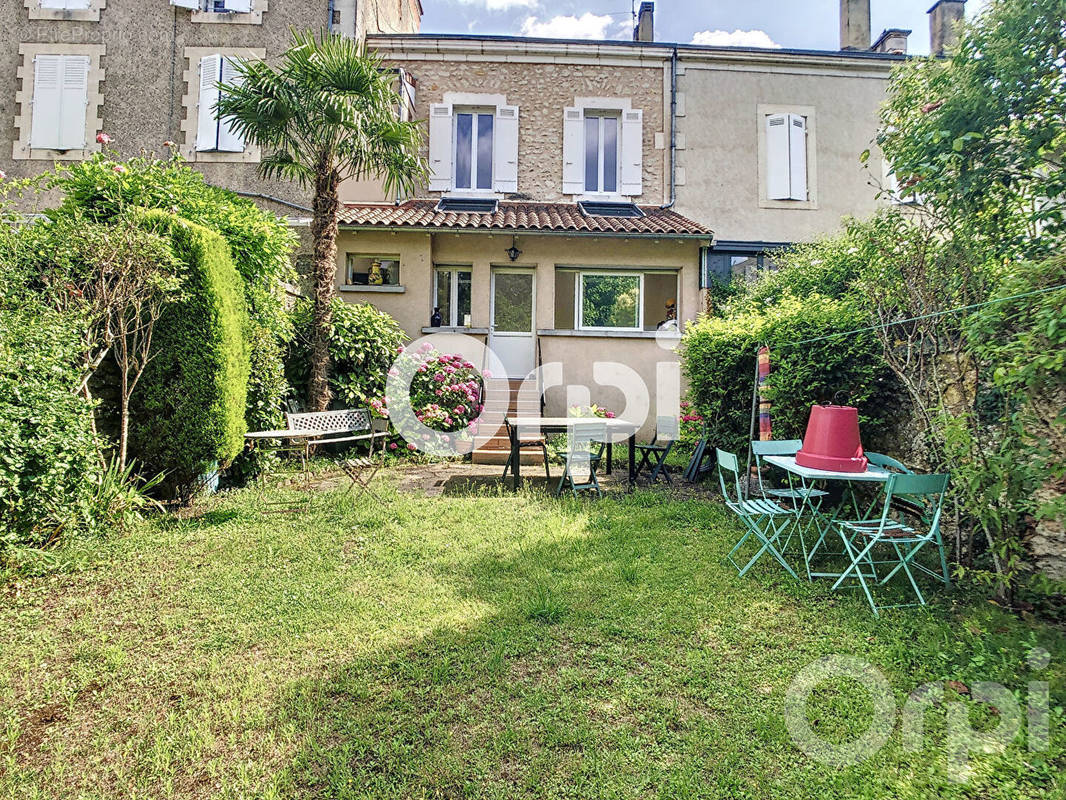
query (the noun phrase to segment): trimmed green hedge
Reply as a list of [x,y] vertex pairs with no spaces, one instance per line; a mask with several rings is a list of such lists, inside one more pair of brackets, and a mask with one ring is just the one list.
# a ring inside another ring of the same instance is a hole
[[865,327],[869,317],[852,301],[813,295],[799,299],[788,294],[761,311],[736,311],[726,317],[706,317],[689,326],[682,343],[683,368],[689,383],[690,397],[708,424],[712,442],[735,452],[744,451],[750,428],[751,407],[757,348],[764,344],[770,348],[771,374],[768,383],[772,406],[771,415],[775,439],[803,438],[811,405],[832,400],[837,392],[844,392],[840,399],[859,408],[864,445],[869,446],[881,436],[898,403],[876,338],[870,333],[852,334],[800,345],[800,341]]
[[198,487],[198,478],[215,463],[226,465],[242,450],[249,374],[248,323],[242,284],[224,238],[211,230],[160,210],[145,211],[142,216],[145,226],[171,238],[183,283],[183,298],[165,309],[156,327],[153,358],[136,393],[131,434],[133,452],[147,474],[166,471],[166,487],[179,499],[188,498]]

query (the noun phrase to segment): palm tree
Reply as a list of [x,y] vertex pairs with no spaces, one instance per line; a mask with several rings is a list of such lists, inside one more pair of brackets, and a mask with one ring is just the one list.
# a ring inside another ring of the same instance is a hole
[[313,189],[313,279],[314,287],[310,375],[307,401],[312,411],[326,410],[332,395],[328,383],[329,358],[328,340],[335,280],[340,183],[349,179],[373,178],[382,180],[386,194],[410,192],[425,176],[425,166],[420,154],[424,134],[419,123],[400,121],[398,112],[402,101],[394,86],[395,76],[383,68],[381,61],[347,36],[293,32],[293,42],[276,68],[263,61],[238,60],[235,80],[223,86],[217,112],[244,141],[261,146],[266,154],[258,167],[263,177],[294,180]]

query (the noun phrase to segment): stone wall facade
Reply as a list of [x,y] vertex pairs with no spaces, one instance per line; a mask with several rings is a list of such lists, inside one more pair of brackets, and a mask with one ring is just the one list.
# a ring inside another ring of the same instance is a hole
[[[666,191],[668,111],[668,83],[667,62],[623,65],[563,62],[554,58],[519,62],[504,59],[480,61],[456,60],[451,56],[414,58],[399,48],[391,47],[379,51],[389,64],[405,69],[416,81],[415,119],[428,120],[430,105],[442,102],[446,93],[471,93],[505,95],[507,104],[519,106],[518,194],[537,201],[567,201],[573,198],[563,194],[563,115],[565,107],[574,106],[577,97],[629,98],[632,109],[643,110],[643,193],[638,203],[663,204]],[[418,195],[433,194],[423,189]]]

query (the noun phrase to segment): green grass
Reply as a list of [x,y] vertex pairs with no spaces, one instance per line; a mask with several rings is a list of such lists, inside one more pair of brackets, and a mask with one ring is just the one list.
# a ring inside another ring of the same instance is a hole
[[[738,533],[719,505],[646,491],[593,502],[554,501],[533,491],[420,498],[384,489],[386,504],[325,494],[307,514],[265,515],[254,491],[228,493],[197,507],[189,517],[160,519],[101,544],[94,563],[82,572],[11,582],[0,605],[0,797],[38,798],[159,797],[599,797],[1028,798],[1064,796],[1064,724],[1061,709],[1052,713],[1052,748],[1030,753],[1020,737],[1005,752],[973,755],[967,783],[952,781],[945,752],[945,708],[971,702],[954,692],[926,716],[928,741],[920,753],[903,752],[898,729],[869,761],[840,769],[811,760],[792,743],[782,715],[785,692],[799,670],[821,656],[840,653],[865,658],[887,677],[901,705],[908,693],[926,681],[1000,681],[1024,701],[1029,680],[1050,680],[1053,707],[1063,706],[1066,648],[1061,631],[941,590],[930,608],[892,611],[875,620],[861,598],[792,581],[765,561],[743,580],[719,561]],[[850,741],[865,729],[873,704],[851,681],[823,683],[808,704],[808,720],[827,740]],[[1035,645],[1051,651],[1051,666],[1035,672],[1025,660]],[[973,723],[990,727],[995,719],[973,708]]]

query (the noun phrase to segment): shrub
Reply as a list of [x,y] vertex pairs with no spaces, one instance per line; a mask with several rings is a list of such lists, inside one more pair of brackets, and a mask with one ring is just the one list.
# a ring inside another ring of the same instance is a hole
[[472,436],[474,421],[482,410],[481,402],[482,384],[480,375],[473,364],[459,354],[441,354],[426,343],[418,357],[420,362],[412,379],[410,392],[412,407],[418,420],[427,427],[445,433],[460,433],[462,438]]
[[858,406],[866,444],[876,440],[883,431],[896,402],[876,338],[867,332],[838,336],[804,344],[799,342],[865,327],[869,319],[854,302],[812,295],[802,300],[788,295],[761,311],[736,311],[724,317],[707,317],[689,326],[682,342],[683,367],[697,413],[703,417],[715,445],[739,451],[745,448],[749,433],[754,366],[759,346],[769,346],[772,371],[768,382],[774,438],[803,438],[811,405],[832,400],[841,391],[848,403]]
[[102,471],[92,421],[92,405],[75,391],[80,380],[81,353],[80,318],[24,304],[10,305],[0,302],[0,552],[14,546],[42,547],[56,542],[65,532],[93,526],[92,499]]
[[166,471],[166,486],[180,499],[187,499],[195,491],[199,477],[215,463],[224,466],[240,452],[244,440],[249,365],[246,310],[241,282],[222,237],[206,228],[161,211],[147,211],[143,216],[145,226],[170,236],[183,280],[184,299],[167,307],[156,327],[157,355],[146,370],[136,404],[132,439],[136,456],[148,472]]
[[[394,318],[368,304],[350,304],[334,298],[331,329],[329,334],[331,364],[330,385],[335,397],[335,404],[347,408],[368,406],[371,400],[383,396],[388,371],[407,338]],[[295,334],[290,344],[286,362],[287,375],[298,397],[306,397],[310,362],[311,320],[311,303],[302,299],[293,307],[292,316]]]

